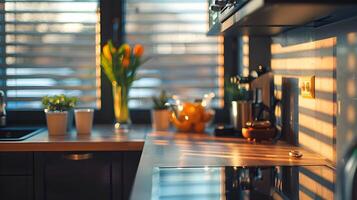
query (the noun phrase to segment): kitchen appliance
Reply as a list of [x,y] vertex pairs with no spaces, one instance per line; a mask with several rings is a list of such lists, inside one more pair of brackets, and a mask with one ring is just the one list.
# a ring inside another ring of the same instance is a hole
[[219,17],[219,21],[222,23],[231,16],[242,7],[244,7],[242,6],[250,0],[215,0],[216,4],[214,5],[218,5],[222,7],[221,8],[219,11],[220,12]]
[[241,131],[241,129],[245,127],[247,122],[250,121],[252,121],[253,117],[252,116],[252,102],[250,101],[232,101],[231,113],[230,111],[232,125],[233,125],[235,129]]
[[216,34],[233,35],[241,34],[246,35],[275,35],[298,26],[315,27],[321,26],[342,20],[356,15],[356,1],[352,0],[324,0],[293,1],[279,0],[215,0],[210,6],[210,11],[219,13],[217,18],[220,26],[213,26],[210,28],[220,29],[215,31]]
[[[247,200],[252,199],[264,200],[275,199],[304,199],[304,194],[309,196],[312,199],[319,197],[318,190],[315,191],[310,189],[328,185],[329,188],[333,190],[335,184],[329,182],[323,178],[317,178],[327,171],[333,171],[333,169],[323,166],[256,166],[248,167],[226,166],[211,167],[209,166],[204,166],[200,167],[160,167],[154,168],[152,187],[152,200],[178,199],[182,200],[187,199],[217,199],[237,200],[242,199]],[[314,174],[314,172],[321,172],[321,174]],[[311,181],[307,181],[306,177],[310,178]],[[310,188],[306,188],[308,183]]]

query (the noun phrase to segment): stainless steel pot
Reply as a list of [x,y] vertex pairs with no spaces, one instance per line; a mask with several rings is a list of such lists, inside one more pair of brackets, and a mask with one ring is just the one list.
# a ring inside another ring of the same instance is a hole
[[235,129],[240,130],[244,127],[246,127],[246,122],[251,121],[252,121],[252,102],[248,101],[232,101],[231,112],[231,122]]

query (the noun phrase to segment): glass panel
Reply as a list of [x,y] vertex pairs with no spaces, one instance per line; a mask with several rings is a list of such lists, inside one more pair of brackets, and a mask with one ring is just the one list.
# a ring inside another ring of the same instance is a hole
[[5,87],[0,88],[6,91],[8,99],[8,107],[11,109],[41,109],[40,103],[41,97],[45,95],[64,94],[80,97],[80,106],[86,106],[99,107],[100,103],[99,89],[100,85],[98,84],[99,75],[96,62],[99,57],[98,46],[100,46],[97,35],[101,32],[98,30],[99,18],[97,14],[98,2],[93,0],[74,2],[58,2],[46,0],[31,2],[11,0],[5,3],[5,28],[4,32],[6,53],[2,57],[6,64],[1,67],[6,67],[5,74]]
[[160,0],[128,0],[126,3],[126,21],[125,25],[126,35],[126,42],[130,44],[140,43],[144,45],[145,51],[144,56],[152,57],[152,59],[140,67],[139,74],[142,79],[134,83],[134,87],[130,94],[131,99],[130,103],[130,107],[151,108],[151,97],[158,94],[162,88],[172,94],[192,98],[201,98],[205,93],[214,92],[217,98],[213,101],[215,107],[221,107],[223,102],[223,70],[222,39],[218,37],[209,37],[205,35],[208,29],[208,5],[206,0],[185,1],[179,0],[162,1]]

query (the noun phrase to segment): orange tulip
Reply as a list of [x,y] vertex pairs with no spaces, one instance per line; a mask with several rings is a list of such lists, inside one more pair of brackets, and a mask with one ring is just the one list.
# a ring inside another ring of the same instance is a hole
[[124,57],[128,57],[126,58],[130,57],[130,53],[131,49],[129,45],[127,44],[123,44],[122,47],[124,51]]
[[122,62],[122,66],[125,68],[129,68],[128,67],[130,63],[130,60],[127,58],[123,58]]
[[144,51],[144,49],[142,45],[138,44],[134,46],[133,52],[134,56],[138,57],[142,56],[142,55]]

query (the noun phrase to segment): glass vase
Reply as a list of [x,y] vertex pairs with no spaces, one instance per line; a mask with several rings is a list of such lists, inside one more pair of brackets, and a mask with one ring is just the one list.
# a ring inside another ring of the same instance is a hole
[[112,86],[113,94],[114,112],[115,118],[115,122],[114,126],[116,131],[121,132],[126,132],[129,130],[131,123],[129,110],[128,105],[128,103],[129,87],[121,86],[116,83],[113,83]]

